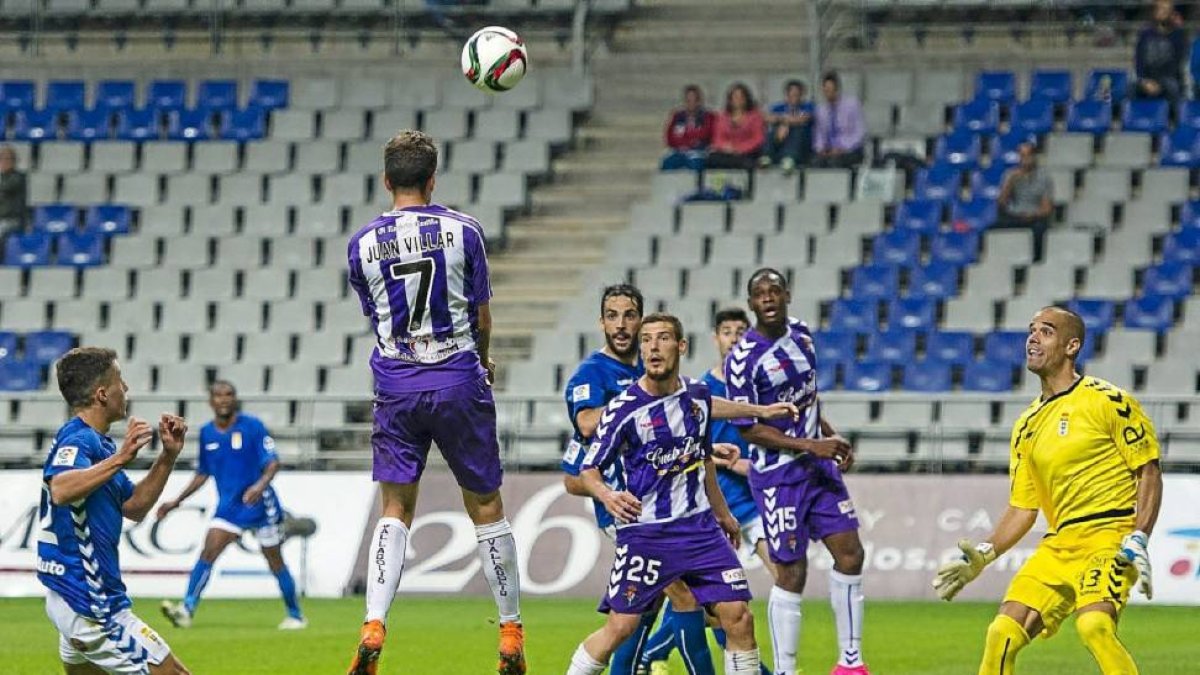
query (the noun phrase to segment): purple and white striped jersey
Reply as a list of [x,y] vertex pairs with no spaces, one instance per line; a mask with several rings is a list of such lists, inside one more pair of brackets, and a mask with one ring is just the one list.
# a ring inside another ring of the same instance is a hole
[[348,247],[349,281],[361,301],[363,313],[371,318],[377,342],[371,360],[377,393],[399,393],[438,390],[485,376],[477,349],[479,305],[488,303],[492,295],[482,229],[474,218],[433,203],[427,206],[406,208],[382,214],[351,237]]
[[[768,421],[751,419],[734,420],[732,424],[746,429],[757,423],[773,426],[792,438],[821,438],[820,413],[816,379],[816,360],[811,334],[806,324],[794,318],[789,318],[787,334],[774,341],[751,327],[726,357],[725,370],[728,397],[735,401],[766,405],[776,402],[793,402],[800,410],[799,420],[788,418]],[[751,483],[757,487],[794,483],[807,480],[814,462],[832,462],[810,456],[778,451],[751,443]]]
[[652,396],[635,383],[610,402],[602,414],[596,436],[581,466],[581,470],[596,468],[603,472],[613,462],[620,458],[626,489],[641,501],[641,514],[636,522],[616,524],[617,529],[636,527],[647,534],[688,529],[692,526],[706,530],[712,526],[706,515],[712,511],[704,488],[705,474],[704,460],[711,455],[710,432],[711,394],[706,383],[688,378],[680,378],[680,389],[666,396]]

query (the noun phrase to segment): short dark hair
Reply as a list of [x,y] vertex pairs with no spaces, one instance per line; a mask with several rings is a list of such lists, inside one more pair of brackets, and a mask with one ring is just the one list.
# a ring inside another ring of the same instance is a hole
[[117,359],[117,353],[114,349],[95,347],[77,347],[70,350],[60,358],[55,367],[60,393],[71,409],[86,408],[92,404],[94,391],[101,382],[111,371]]
[[803,81],[796,79],[791,79],[786,82],[784,88],[785,92],[789,90],[794,87],[798,87],[802,90],[806,90],[806,85]]
[[384,172],[391,190],[422,190],[437,170],[438,160],[438,152],[437,147],[430,135],[414,130],[403,130],[391,138],[384,147]]
[[608,286],[603,289],[600,304],[600,312],[602,316],[604,311],[604,306],[607,300],[614,297],[626,297],[634,301],[639,317],[644,313],[644,301],[643,296],[639,289],[631,284],[623,283]]
[[787,277],[777,269],[768,267],[764,267],[757,270],[751,274],[747,283],[747,295],[751,295],[754,287],[758,281],[765,277],[773,276],[778,278],[780,284],[784,290],[788,290],[788,284]]
[[747,313],[744,309],[733,307],[719,310],[714,316],[713,321],[713,328],[715,332],[723,323],[731,321],[739,321],[750,327],[751,322]]
[[670,324],[677,340],[684,340],[684,329],[681,320],[677,317],[668,313],[655,312],[646,316],[642,320],[642,328],[644,329],[646,325],[654,323],[665,323]]
[[734,92],[738,90],[742,91],[746,99],[746,110],[748,111],[757,109],[757,105],[752,92],[748,86],[742,82],[736,82],[731,85],[727,91],[726,98],[725,109],[727,113],[732,113],[732,97]]
[[216,387],[224,386],[229,388],[235,397],[237,396],[237,388],[232,382],[226,379],[215,379],[209,386],[208,390],[210,396],[214,395]]
[[1080,349],[1075,355],[1071,357],[1074,361],[1082,351],[1086,340],[1086,328],[1085,323],[1080,315],[1065,306],[1057,305],[1051,305],[1043,308],[1043,310],[1054,310],[1066,316],[1066,324],[1065,326],[1068,340],[1072,337],[1078,338],[1080,343]]
[[703,92],[700,86],[696,84],[687,84],[683,89],[683,93],[685,96],[690,93],[695,93],[700,96],[703,96]]
[[825,72],[822,79],[822,83],[828,82],[832,82],[839,91],[841,90],[841,84],[840,77],[836,71],[831,70]]

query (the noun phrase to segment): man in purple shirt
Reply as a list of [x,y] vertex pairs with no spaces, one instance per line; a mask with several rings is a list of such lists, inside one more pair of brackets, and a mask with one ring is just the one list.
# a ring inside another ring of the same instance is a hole
[[836,72],[830,71],[823,76],[822,90],[825,100],[816,107],[813,147],[815,154],[814,165],[823,168],[853,168],[862,163],[864,158],[863,148],[866,134],[866,126],[861,104],[856,98],[842,95],[840,79]]
[[502,477],[493,393],[494,365],[488,357],[492,321],[489,306],[491,290],[482,228],[476,219],[431,202],[438,157],[434,140],[419,131],[401,131],[384,147],[384,184],[393,196],[393,207],[351,236],[348,248],[349,280],[374,328],[377,343],[370,360],[375,383],[373,446],[373,477],[379,484],[383,509],[373,535],[367,571],[367,610],[360,643],[349,671],[350,675],[374,675],[384,639],[386,616],[399,584],[420,481],[431,443],[435,441],[462,489],[466,511],[475,525],[483,572],[494,594],[500,617],[499,675],[521,675],[526,672],[519,602],[519,576],[516,550],[499,491]]

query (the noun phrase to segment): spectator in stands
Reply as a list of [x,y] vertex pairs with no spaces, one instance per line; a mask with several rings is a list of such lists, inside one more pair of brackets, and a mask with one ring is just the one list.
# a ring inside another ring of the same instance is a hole
[[764,168],[773,164],[780,166],[784,172],[789,174],[797,167],[808,164],[812,143],[812,122],[813,104],[806,100],[806,86],[798,80],[790,80],[785,85],[785,99],[771,106],[766,117],[768,126],[767,141],[767,152],[759,161]]
[[10,145],[2,145],[0,149],[0,239],[6,238],[8,234],[20,231],[24,228],[27,211],[27,187],[25,174],[16,169],[16,152]]
[[830,71],[823,76],[822,87],[825,101],[817,105],[813,147],[816,155],[813,165],[824,168],[852,168],[862,163],[864,158],[863,148],[866,135],[866,124],[861,104],[856,98],[842,95],[840,81],[836,72]]
[[1165,98],[1173,104],[1179,100],[1183,92],[1183,73],[1184,63],[1188,56],[1188,38],[1181,26],[1182,20],[1169,0],[1155,0],[1152,23],[1139,33],[1135,49],[1136,95],[1143,98]]
[[1037,162],[1036,147],[1031,143],[1024,143],[1019,146],[1019,163],[1005,175],[998,199],[998,221],[993,227],[997,229],[1030,229],[1034,236],[1034,261],[1042,261],[1045,233],[1048,228],[1053,210],[1053,184],[1049,176],[1040,169]]
[[716,115],[704,106],[703,93],[698,85],[690,84],[683,89],[683,106],[675,110],[669,115],[664,133],[666,144],[671,151],[662,161],[662,170],[674,170],[687,168],[698,170],[703,169],[708,148],[712,138]]
[[707,161],[707,167],[722,169],[752,169],[762,151],[765,140],[765,121],[749,88],[744,83],[734,83],[727,92],[725,110],[717,115],[714,127],[713,139]]

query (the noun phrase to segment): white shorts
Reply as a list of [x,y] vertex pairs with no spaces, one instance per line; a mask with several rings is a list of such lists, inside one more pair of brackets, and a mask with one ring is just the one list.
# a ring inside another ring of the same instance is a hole
[[747,547],[753,551],[755,550],[758,541],[767,539],[766,537],[761,517],[756,516],[755,518],[740,524],[740,531],[743,543],[743,547]]
[[92,663],[107,673],[122,674],[148,674],[150,665],[160,665],[170,654],[170,648],[158,634],[128,609],[122,611],[113,616],[108,626],[89,618],[78,615],[58,593],[48,590],[46,605],[47,614],[60,634],[59,649],[60,658],[65,664],[77,665]]
[[[280,524],[271,524],[249,530],[254,534],[261,547],[272,547],[279,546],[282,541],[282,530]],[[210,528],[225,531],[239,536],[247,529],[221,518],[213,518],[210,522]]]

